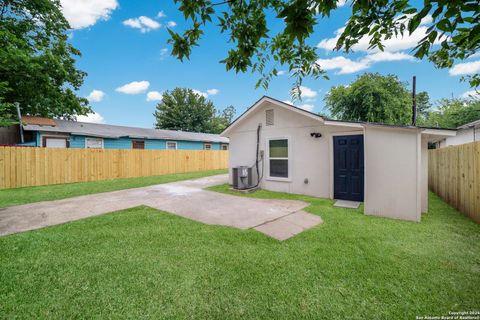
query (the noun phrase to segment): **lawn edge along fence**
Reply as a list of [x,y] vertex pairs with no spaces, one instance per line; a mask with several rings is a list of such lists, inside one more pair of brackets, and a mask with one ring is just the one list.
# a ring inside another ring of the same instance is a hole
[[170,174],[223,169],[228,168],[228,151],[214,150],[147,150],[115,149],[45,148],[21,147],[0,147],[0,189],[91,181]]
[[428,171],[429,188],[456,209],[468,216],[478,223],[480,223],[480,141],[433,150],[429,150],[429,173]]

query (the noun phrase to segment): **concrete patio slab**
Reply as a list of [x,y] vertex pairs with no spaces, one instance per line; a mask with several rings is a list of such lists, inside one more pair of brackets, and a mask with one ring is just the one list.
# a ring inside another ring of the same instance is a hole
[[299,211],[289,215],[279,218],[273,221],[268,222],[254,228],[254,229],[263,233],[269,236],[278,240],[285,240],[298,234],[323,222],[320,217],[312,214],[307,213],[303,211]]
[[[258,199],[236,196],[203,190],[207,187],[226,183],[228,178],[226,174],[198,179],[163,184],[140,188],[88,195],[60,200],[35,203],[0,209],[0,235],[6,235],[68,222],[119,210],[145,205],[177,215],[207,224],[228,226],[243,229],[254,228],[274,221],[280,218],[289,216],[286,220],[257,230],[280,240],[284,240],[302,231],[317,224],[319,217],[300,211],[308,205],[302,201]],[[279,227],[286,233],[270,231]]]
[[356,209],[360,206],[361,202],[352,201],[346,200],[336,200],[334,207],[349,208]]

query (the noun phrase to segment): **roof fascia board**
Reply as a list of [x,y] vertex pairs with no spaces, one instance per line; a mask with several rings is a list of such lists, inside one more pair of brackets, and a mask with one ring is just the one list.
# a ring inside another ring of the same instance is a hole
[[457,132],[454,130],[435,129],[424,129],[422,132],[422,134],[426,134],[436,136],[456,136]]
[[339,121],[335,121],[325,120],[324,123],[325,125],[334,126],[346,127],[357,128],[363,128],[364,126],[363,124],[359,123],[345,122]]

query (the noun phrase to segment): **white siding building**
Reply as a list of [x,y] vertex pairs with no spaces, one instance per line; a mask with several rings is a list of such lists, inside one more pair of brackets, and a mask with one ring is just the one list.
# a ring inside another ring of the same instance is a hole
[[479,120],[463,125],[457,128],[457,136],[447,137],[442,139],[436,143],[438,148],[441,148],[449,146],[463,144],[472,142],[476,141],[480,141],[480,120]]
[[427,148],[428,142],[432,140],[455,135],[455,130],[432,129],[409,126],[397,126],[367,123],[327,120],[320,116],[269,97],[263,97],[229,126],[221,135],[230,139],[230,183],[233,183],[232,168],[240,166],[255,167],[258,146],[259,187],[269,190],[308,195],[324,198],[363,201],[365,214],[416,221],[420,221],[421,213],[428,210],[428,170]]

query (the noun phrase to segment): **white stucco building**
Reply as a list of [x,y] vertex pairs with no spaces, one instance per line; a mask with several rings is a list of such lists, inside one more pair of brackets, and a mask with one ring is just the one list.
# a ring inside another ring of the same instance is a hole
[[476,141],[480,141],[480,120],[468,123],[457,128],[457,135],[455,136],[443,138],[436,142],[437,148],[441,148],[449,146],[463,144],[472,142]]
[[350,200],[364,202],[364,214],[416,221],[420,221],[421,213],[428,210],[428,171],[427,143],[432,140],[455,135],[455,130],[432,129],[409,126],[397,126],[367,123],[327,120],[320,116],[269,97],[263,97],[232,123],[221,135],[230,138],[230,182],[233,183],[232,168],[240,166],[255,167],[257,155],[257,132],[258,134],[258,151],[259,187],[269,190],[308,195],[325,198]]

